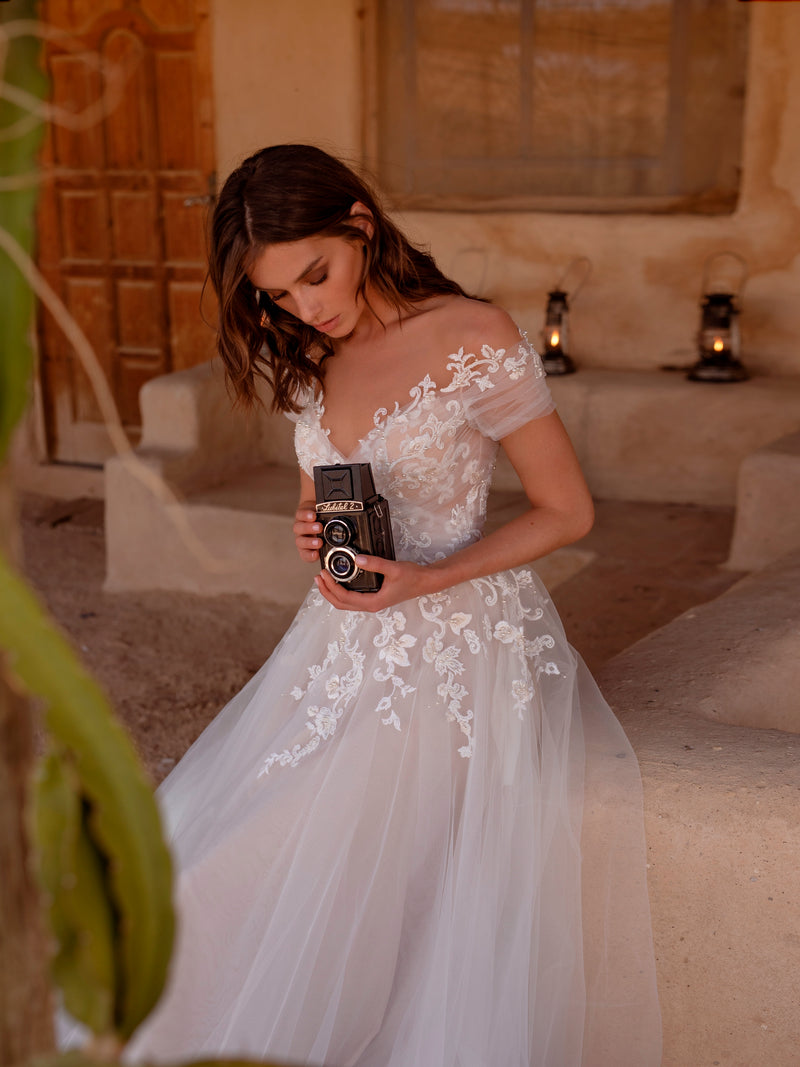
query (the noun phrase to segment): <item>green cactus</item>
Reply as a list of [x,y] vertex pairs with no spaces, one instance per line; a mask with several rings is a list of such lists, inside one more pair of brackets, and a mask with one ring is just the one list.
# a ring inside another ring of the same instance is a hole
[[83,1020],[95,1034],[112,1032],[114,1020],[114,995],[117,982],[114,942],[115,916],[105,885],[105,859],[97,850],[86,827],[86,807],[81,794],[80,780],[69,752],[51,742],[50,750],[41,762],[34,812],[34,835],[39,844],[40,877],[56,943],[56,949],[52,965],[56,982],[62,989],[65,1007],[76,1018]]
[[[46,730],[58,741],[65,771],[55,775],[52,756],[40,781],[42,790],[38,828],[49,832],[38,841],[43,872],[63,863],[60,878],[49,876],[47,887],[54,927],[60,936],[59,975],[75,1015],[93,1028],[106,990],[100,987],[92,999],[91,1017],[81,1014],[73,989],[90,984],[100,974],[93,953],[69,950],[97,922],[94,913],[99,884],[107,899],[106,909],[112,929],[115,979],[106,1024],[125,1041],[157,1002],[163,986],[173,940],[170,857],[162,838],[155,800],[129,739],[115,719],[101,690],[79,663],[72,650],[20,577],[0,558],[0,646],[6,650],[9,667],[31,694],[44,699]],[[53,830],[58,821],[52,802],[54,791],[60,798],[72,792],[73,818],[63,816],[74,839],[71,846],[62,848]],[[92,889],[90,897],[73,891],[76,881]],[[46,855],[54,847],[61,855]],[[107,982],[108,966],[101,969]]]

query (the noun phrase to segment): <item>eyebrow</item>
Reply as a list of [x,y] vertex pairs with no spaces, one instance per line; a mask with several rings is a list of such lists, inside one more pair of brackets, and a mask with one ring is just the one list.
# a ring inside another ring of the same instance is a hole
[[[295,284],[301,281],[317,267],[324,258],[324,256],[320,255],[307,266],[296,279]],[[279,295],[285,292],[285,289],[262,289],[263,292],[269,293],[273,293],[277,292]]]

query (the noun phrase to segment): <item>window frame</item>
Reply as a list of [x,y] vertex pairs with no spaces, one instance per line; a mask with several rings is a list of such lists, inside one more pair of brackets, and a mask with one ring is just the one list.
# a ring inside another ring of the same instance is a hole
[[[720,154],[716,182],[696,191],[675,190],[656,195],[628,195],[556,194],[531,191],[522,195],[469,195],[409,189],[392,180],[381,133],[382,116],[381,53],[381,21],[383,4],[391,4],[395,11],[403,5],[406,21],[412,0],[368,0],[362,11],[364,108],[362,119],[362,136],[366,161],[395,210],[475,212],[575,212],[601,214],[621,213],[727,215],[735,212],[741,189],[741,157],[743,137],[747,57],[749,42],[749,12],[746,4],[731,4],[739,21],[739,37],[729,45],[738,60],[730,66],[737,74],[734,89],[727,93],[726,114],[736,118]],[[706,130],[686,132],[687,113],[692,110],[692,99],[675,91],[678,83],[685,85],[691,76],[689,49],[672,48],[670,59],[670,144],[659,165],[669,172],[671,182],[685,186],[691,142],[708,135]],[[685,40],[692,31],[692,5],[708,4],[708,0],[673,0],[673,40]],[[407,144],[413,141],[413,115],[409,114],[400,138]],[[694,107],[692,118],[696,122],[699,109]],[[728,0],[710,0],[724,6]],[[486,160],[487,168],[497,163]],[[394,169],[402,169],[407,159]],[[504,164],[514,166],[510,158]],[[536,0],[522,0],[523,5]]]

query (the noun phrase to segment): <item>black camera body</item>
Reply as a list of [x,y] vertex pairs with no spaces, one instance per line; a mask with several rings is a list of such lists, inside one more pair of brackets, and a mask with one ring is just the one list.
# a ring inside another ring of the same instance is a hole
[[373,555],[388,559],[395,559],[388,504],[384,498],[376,493],[369,463],[317,466],[313,468],[315,488],[317,518],[323,528],[323,545],[320,551],[321,566],[338,582],[348,589],[360,592],[377,592],[381,587],[384,575],[361,570],[354,561],[357,554]]

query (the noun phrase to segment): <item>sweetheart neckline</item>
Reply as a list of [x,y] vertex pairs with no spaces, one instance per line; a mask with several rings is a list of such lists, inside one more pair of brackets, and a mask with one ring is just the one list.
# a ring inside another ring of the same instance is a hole
[[[378,430],[383,428],[390,417],[394,418],[406,411],[420,398],[417,394],[429,383],[430,389],[421,393],[421,397],[437,392],[440,388],[428,373],[408,390],[409,399],[402,404],[395,400],[393,409],[383,406],[376,408],[372,415],[373,425],[365,435],[359,438],[351,451],[345,454],[331,439],[331,429],[322,426],[322,419],[325,413],[324,391],[321,387],[314,395],[314,407],[319,428],[323,433],[332,449],[346,462],[350,462],[360,448],[368,442]],[[500,353],[508,353],[509,349],[517,349],[522,345],[526,346],[527,353],[536,356],[536,351],[527,336],[526,332],[519,328],[519,339],[512,345],[500,346],[496,348],[484,342],[468,353],[464,353],[463,344],[457,351],[448,353],[446,369],[456,367],[451,377],[450,384],[455,380],[459,372],[456,362],[461,356],[462,360],[470,355],[477,356],[477,351],[484,355],[487,348],[495,358]],[[383,412],[384,418],[381,425],[375,421]]]
[[[408,398],[402,405],[395,399],[394,406],[391,410],[386,406],[378,407],[372,414],[372,426],[366,434],[358,439],[352,450],[347,453],[343,452],[331,439],[331,430],[322,425],[322,419],[325,413],[324,394],[321,389],[315,396],[314,406],[319,428],[323,433],[334,451],[346,462],[350,462],[361,447],[369,441],[376,432],[385,427],[389,418],[395,418],[409,409],[417,402],[434,393],[439,389],[436,383],[427,372],[425,377],[412,386],[408,391]],[[380,422],[376,421],[382,415],[384,416]]]

